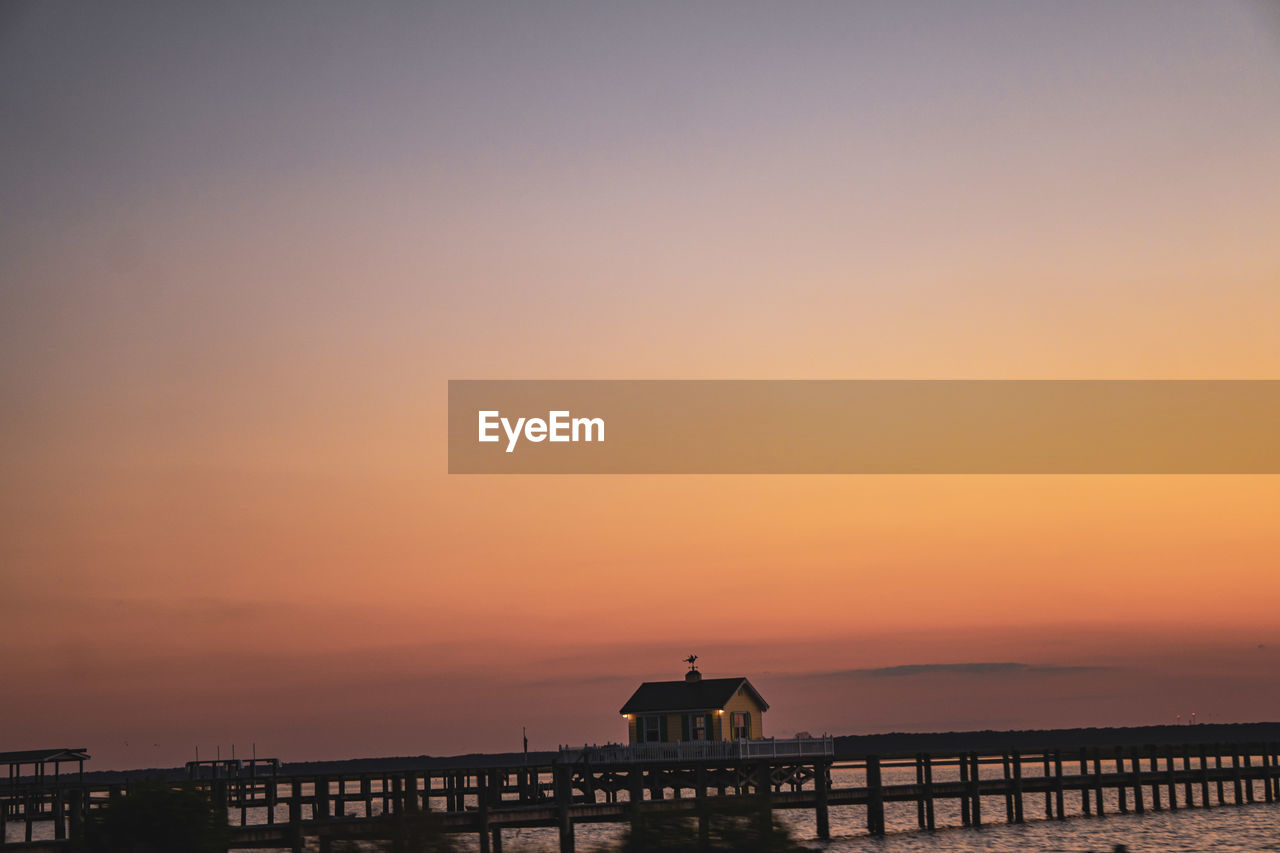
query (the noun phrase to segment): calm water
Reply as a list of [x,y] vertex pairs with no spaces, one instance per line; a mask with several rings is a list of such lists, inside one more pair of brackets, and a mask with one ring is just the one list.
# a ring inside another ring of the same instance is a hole
[[[881,838],[871,838],[860,832],[853,837],[836,837],[826,844],[805,840],[808,846],[831,853],[1023,853],[1109,853],[1116,844],[1125,844],[1132,853],[1260,853],[1264,851],[1280,851],[1280,805],[1262,803],[1237,807],[1231,806],[1098,818],[1073,818],[1062,821],[1033,820],[1019,826],[998,824],[977,829],[955,828],[926,832],[893,832]],[[504,836],[504,850],[555,853],[559,848],[555,830],[525,830]],[[600,825],[578,827],[577,846],[580,851],[600,850],[618,837],[617,828]],[[812,838],[813,821],[782,815],[802,839]],[[833,819],[833,834],[839,831]]]
[[[878,839],[865,836],[837,837],[824,845],[808,840],[808,846],[831,853],[1046,853],[1109,853],[1116,844],[1126,844],[1132,853],[1258,853],[1280,850],[1280,804],[1258,804],[1237,807],[1231,806],[1100,818],[1075,818],[1062,821],[1030,821],[1022,826],[990,825],[980,829],[956,828],[927,832],[895,832]],[[525,830],[504,834],[504,850],[514,853],[557,853],[558,837],[554,829]],[[577,847],[583,853],[604,848],[619,837],[617,828],[604,825],[585,825],[577,828]],[[789,820],[802,838],[812,838],[812,820]],[[476,849],[473,839],[467,838],[461,847]],[[9,826],[9,840],[19,841]]]

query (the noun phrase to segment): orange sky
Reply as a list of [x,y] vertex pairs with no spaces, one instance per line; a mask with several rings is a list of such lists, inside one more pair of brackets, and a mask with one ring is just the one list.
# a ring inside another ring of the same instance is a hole
[[[88,746],[97,767],[172,764],[232,741],[289,759],[513,749],[525,724],[535,747],[622,737],[616,711],[639,680],[680,676],[680,658],[696,650],[709,675],[748,674],[769,698],[772,733],[1159,723],[1194,710],[1216,721],[1275,718],[1280,482],[1276,477],[455,477],[445,474],[448,378],[1277,378],[1280,374],[1280,112],[1280,23],[1263,3],[1134,3],[1118,9],[940,4],[630,10],[347,9],[306,4],[186,10],[142,3],[117,13],[52,3],[0,10],[0,192],[0,535],[0,630],[8,674],[0,748]],[[929,663],[956,666],[890,676],[874,670]],[[984,661],[1027,664],[995,674],[962,666]]]

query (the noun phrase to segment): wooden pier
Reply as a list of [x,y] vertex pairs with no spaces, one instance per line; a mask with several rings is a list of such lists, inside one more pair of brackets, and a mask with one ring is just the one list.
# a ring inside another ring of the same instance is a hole
[[[435,831],[474,834],[483,853],[501,853],[505,832],[526,827],[557,828],[562,852],[574,851],[576,824],[631,821],[634,804],[703,821],[717,798],[749,796],[771,810],[811,810],[818,839],[830,837],[830,808],[846,806],[862,807],[869,835],[885,833],[887,806],[913,804],[918,828],[934,829],[938,804],[958,807],[963,825],[1064,818],[1071,814],[1103,816],[1113,807],[1121,814],[1280,800],[1280,747],[1276,744],[1152,745],[1026,752],[845,756],[832,755],[766,755],[638,760],[591,750],[564,750],[556,759],[528,765],[433,767],[390,772],[222,777],[171,783],[195,785],[229,810],[233,848],[270,847],[300,851],[311,838],[325,851],[335,839],[390,840],[427,814]],[[82,832],[88,812],[129,793],[130,785],[26,778],[0,781],[0,845],[7,827],[22,825],[20,848],[60,850]],[[41,823],[52,823],[52,840],[37,844],[32,829]],[[854,784],[833,784],[833,779],[853,780]]]

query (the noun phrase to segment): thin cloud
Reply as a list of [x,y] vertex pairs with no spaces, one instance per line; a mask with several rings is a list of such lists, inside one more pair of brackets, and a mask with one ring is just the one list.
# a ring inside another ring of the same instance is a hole
[[996,673],[1026,672],[1031,668],[1029,664],[1014,662],[965,662],[967,663],[901,665],[864,670],[864,674],[874,677],[897,677],[940,674],[955,674],[982,675]]
[[592,686],[621,684],[638,685],[641,679],[631,676],[608,674],[569,675],[527,680],[520,682],[522,686],[539,687],[573,687],[577,686],[588,687]]
[[1042,664],[1029,664],[1021,662],[962,662],[956,663],[907,664],[884,667],[825,671],[797,674],[793,678],[840,678],[844,677],[865,678],[903,677],[945,675],[1016,675],[1061,674],[1103,671],[1111,667],[1083,666],[1069,666]]

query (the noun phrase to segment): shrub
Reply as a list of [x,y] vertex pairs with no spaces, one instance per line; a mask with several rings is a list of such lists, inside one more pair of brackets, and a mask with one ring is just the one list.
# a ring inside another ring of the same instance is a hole
[[219,853],[225,853],[229,839],[226,811],[214,806],[207,794],[189,785],[176,789],[163,782],[147,781],[136,785],[124,796],[110,800],[107,804],[90,812],[86,823],[82,849],[91,853]]
[[618,847],[620,853],[696,853],[700,851],[736,851],[740,853],[793,853],[807,849],[797,843],[788,828],[774,817],[767,803],[753,797],[736,796],[723,798],[710,798],[702,811],[707,825],[705,843],[699,836],[699,817],[685,812],[673,812],[659,804],[643,803],[633,812],[632,821]]

